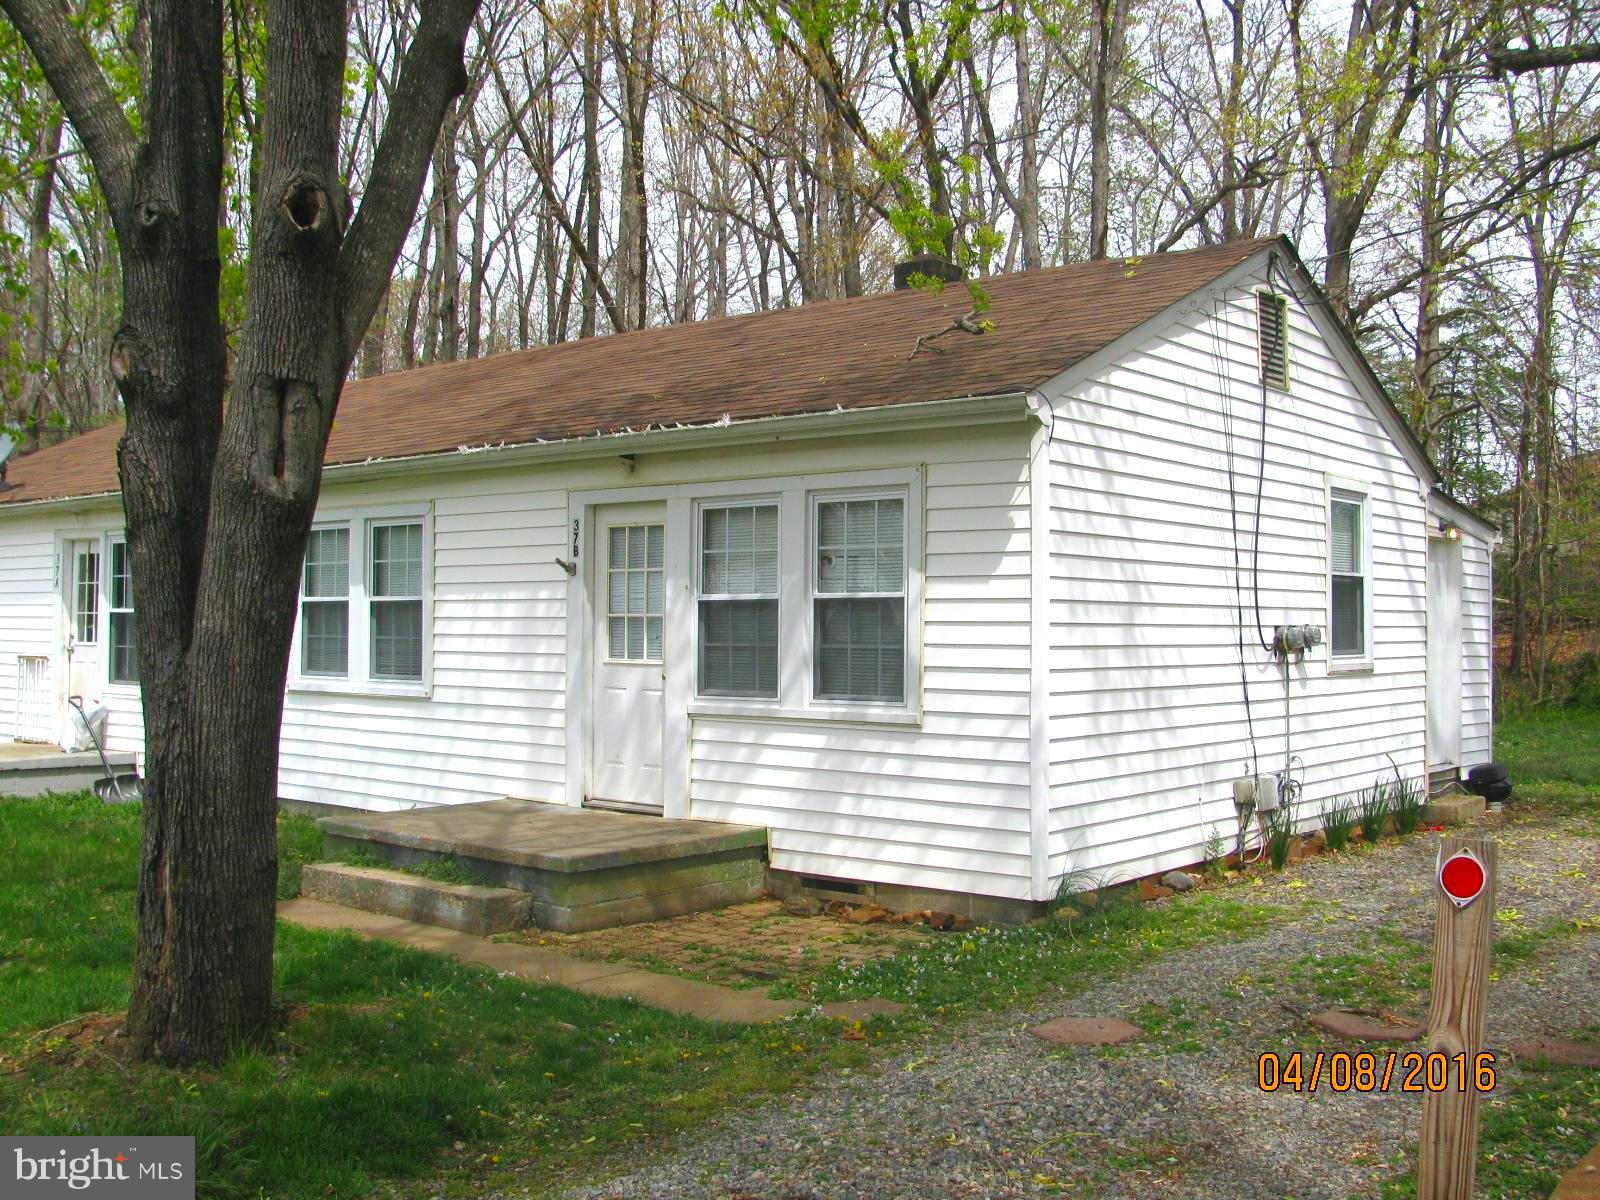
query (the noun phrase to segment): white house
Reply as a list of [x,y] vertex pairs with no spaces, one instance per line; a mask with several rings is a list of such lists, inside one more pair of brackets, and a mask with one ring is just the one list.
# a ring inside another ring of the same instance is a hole
[[[354,382],[345,390],[306,563],[281,746],[282,797],[371,810],[457,804],[509,796],[766,826],[775,883],[851,881],[890,903],[930,892],[1042,902],[1069,876],[1131,877],[1199,861],[1210,831],[1234,839],[1233,780],[1296,765],[1303,819],[1379,776],[1453,776],[1490,757],[1490,526],[1437,491],[1433,470],[1286,240],[1269,239],[986,280],[993,331],[915,344],[969,307],[965,289],[915,290],[529,350]],[[121,533],[112,427],[13,462],[0,503],[0,738],[55,737],[69,691],[104,700],[114,749],[141,748],[133,585]],[[1271,648],[1276,626],[1314,625],[1322,642],[1285,663]]]

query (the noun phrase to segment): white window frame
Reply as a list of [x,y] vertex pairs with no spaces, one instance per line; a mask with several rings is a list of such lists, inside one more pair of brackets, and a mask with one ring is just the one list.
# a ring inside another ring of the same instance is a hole
[[[852,489],[818,490],[808,494],[806,542],[807,566],[807,603],[804,619],[809,627],[810,660],[807,671],[807,702],[809,707],[836,707],[849,711],[863,710],[897,712],[909,709],[908,699],[913,685],[911,652],[912,628],[910,605],[911,550],[910,545],[910,497],[906,488],[860,490]],[[897,599],[903,602],[902,635],[902,698],[899,702],[877,699],[820,698],[815,695],[820,645],[815,616],[817,601],[828,599]],[[821,592],[818,557],[820,549],[820,506],[830,502],[889,500],[901,499],[904,530],[901,590],[893,593]]]
[[[102,673],[110,693],[128,695],[137,694],[141,686],[139,681],[117,680],[111,675],[114,652],[111,636],[111,620],[113,611],[136,613],[137,591],[135,590],[135,607],[112,609],[113,548],[120,545],[126,548],[127,542],[125,531],[108,532],[103,539],[102,554],[101,634],[100,651],[104,665]],[[128,555],[130,586],[132,588],[132,572],[131,551],[125,550]]]
[[[781,492],[696,499],[691,506],[692,515],[690,571],[693,615],[690,645],[692,652],[692,688],[695,702],[711,706],[736,706],[776,711],[781,709],[785,686],[786,620],[790,608],[785,601],[785,577],[788,567],[786,555],[790,539],[787,535],[784,500]],[[703,601],[771,600],[776,602],[778,614],[778,670],[777,695],[769,697],[705,694],[700,691],[700,635],[699,604]],[[703,592],[704,514],[709,510],[763,507],[778,508],[778,582],[772,595],[734,593],[716,594]]]
[[[432,503],[416,505],[378,506],[319,510],[313,529],[348,527],[350,559],[348,601],[349,605],[347,673],[343,677],[304,673],[301,621],[304,573],[303,560],[297,592],[288,686],[290,692],[372,696],[424,698],[431,696],[433,673],[434,540]],[[371,673],[372,628],[371,557],[374,527],[397,524],[421,524],[422,673],[419,680],[375,679]]]
[[[1366,672],[1374,669],[1373,628],[1373,610],[1372,507],[1369,485],[1360,481],[1334,476],[1327,476],[1324,512],[1326,527],[1326,579],[1325,594],[1328,618],[1326,639],[1328,670],[1330,674]],[[1334,650],[1333,503],[1360,503],[1360,572],[1354,573],[1363,579],[1362,600],[1362,652],[1358,655],[1337,655]]]
[[[595,599],[606,621],[606,636],[599,648],[600,657],[604,662],[622,665],[661,665],[665,662],[662,653],[650,657],[648,650],[648,621],[653,617],[662,622],[661,642],[663,653],[666,643],[666,623],[665,608],[667,575],[665,567],[659,568],[662,578],[662,612],[653,614],[648,611],[648,582],[646,586],[646,611],[642,614],[615,614],[610,611],[610,577],[617,569],[626,574],[632,571],[644,571],[647,581],[649,572],[658,569],[647,566],[614,568],[609,563],[610,546],[607,539],[600,539],[604,543],[597,548],[597,554],[605,554],[606,561],[603,567],[606,577],[607,587]],[[609,640],[609,619],[616,616],[626,618],[630,616],[642,617],[645,623],[645,656],[638,658],[616,657],[611,654]],[[607,526],[607,533],[616,529],[649,528],[657,525],[662,529],[663,557],[665,561],[666,525],[665,519],[634,519],[625,517]],[[646,534],[646,562],[648,565],[648,534]]]

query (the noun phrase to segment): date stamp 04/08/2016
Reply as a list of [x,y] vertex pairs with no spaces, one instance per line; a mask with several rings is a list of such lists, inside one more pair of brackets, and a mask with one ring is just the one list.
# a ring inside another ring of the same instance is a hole
[[1325,1088],[1337,1093],[1364,1092],[1440,1093],[1448,1091],[1488,1093],[1497,1085],[1494,1053],[1484,1051],[1475,1055],[1417,1051],[1380,1053],[1317,1052],[1269,1052],[1259,1055],[1257,1085],[1263,1092],[1311,1092]]

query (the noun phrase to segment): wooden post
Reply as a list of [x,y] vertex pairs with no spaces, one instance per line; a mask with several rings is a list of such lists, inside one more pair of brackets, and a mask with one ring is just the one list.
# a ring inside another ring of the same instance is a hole
[[[1451,836],[1441,839],[1440,862],[1468,849],[1481,861],[1486,876],[1482,893],[1464,907],[1459,907],[1436,881],[1436,924],[1427,1054],[1444,1056],[1449,1068],[1446,1089],[1424,1092],[1416,1200],[1473,1200],[1478,1145],[1478,1114],[1480,1095],[1476,1087],[1476,1056],[1484,1050],[1484,1030],[1495,902],[1496,843],[1488,839]],[[1459,1064],[1465,1078],[1456,1077]]]

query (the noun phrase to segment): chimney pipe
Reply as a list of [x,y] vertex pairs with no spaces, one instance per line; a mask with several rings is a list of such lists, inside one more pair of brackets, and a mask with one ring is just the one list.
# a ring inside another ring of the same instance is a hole
[[894,286],[896,291],[910,289],[912,276],[920,275],[938,279],[948,284],[963,282],[966,274],[960,267],[939,255],[924,252],[897,263],[894,268]]

